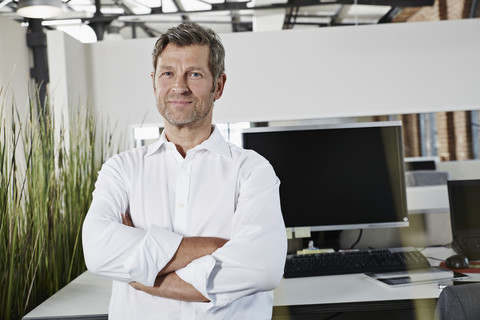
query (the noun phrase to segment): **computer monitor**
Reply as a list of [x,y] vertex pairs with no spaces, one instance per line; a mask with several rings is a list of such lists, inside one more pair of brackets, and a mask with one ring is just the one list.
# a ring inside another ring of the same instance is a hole
[[480,179],[473,179],[471,180],[451,180],[447,181],[448,187],[449,203],[450,207],[451,217],[452,231],[454,234],[459,233],[462,235],[468,235],[472,234],[480,237]]
[[397,121],[360,123],[336,125],[281,127],[246,128],[242,134],[244,148],[254,150],[269,160],[280,180],[280,194],[282,211],[286,227],[293,229],[307,227],[312,231],[397,227],[408,226],[401,122]]
[[408,157],[410,158],[405,158],[405,169],[407,172],[410,171],[432,171],[436,170],[436,164],[439,160],[435,157]]
[[452,247],[456,252],[466,256],[472,260],[476,260],[480,259],[480,247],[478,247],[480,236],[480,179],[474,179],[470,180],[450,180],[447,182],[448,190],[452,235],[453,240]]

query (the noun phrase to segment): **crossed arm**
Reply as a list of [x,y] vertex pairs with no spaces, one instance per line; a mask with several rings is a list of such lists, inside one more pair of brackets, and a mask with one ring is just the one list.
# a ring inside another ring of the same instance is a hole
[[[136,282],[129,283],[134,289],[146,292],[151,295],[178,300],[193,302],[209,302],[209,300],[205,297],[190,284],[182,280],[174,271],[181,269],[194,260],[203,256],[211,254],[216,250],[225,244],[227,240],[215,237],[185,237],[182,240],[176,252],[172,258],[158,274],[156,278],[153,286],[146,286]],[[127,226],[134,227],[130,215],[127,213],[122,216],[122,223]]]
[[[228,241],[213,237],[184,237],[168,229],[154,224],[144,223],[143,228],[134,227],[123,224],[117,212],[126,212],[130,205],[126,187],[118,168],[122,168],[125,164],[114,164],[121,159],[117,157],[103,166],[97,181],[92,203],[83,225],[82,238],[86,265],[90,271],[120,282],[132,283],[133,288],[144,291],[152,295],[187,301],[205,301],[206,308],[221,308],[238,299],[254,294],[273,290],[281,279],[286,252],[286,235],[281,214],[278,190],[279,182],[270,166],[263,162],[253,171],[247,168],[241,178],[241,189],[237,195],[235,210],[229,222]],[[214,208],[219,211],[229,208]],[[254,242],[260,244],[251,246]]]

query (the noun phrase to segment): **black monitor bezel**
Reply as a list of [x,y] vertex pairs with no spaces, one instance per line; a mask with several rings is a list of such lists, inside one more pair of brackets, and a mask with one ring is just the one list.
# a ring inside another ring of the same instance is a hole
[[405,166],[404,162],[403,151],[402,125],[401,121],[383,121],[379,122],[346,123],[336,124],[326,124],[316,125],[294,126],[264,127],[257,127],[245,129],[242,132],[242,139],[245,134],[270,132],[285,131],[312,130],[361,128],[376,127],[394,127],[398,128],[400,132],[397,151],[400,156],[398,160],[398,168],[402,171],[398,173],[400,180],[399,192],[400,196],[402,218],[396,221],[391,221],[379,223],[356,223],[348,224],[326,225],[321,226],[317,225],[303,226],[287,226],[287,228],[295,232],[297,230],[307,228],[311,231],[328,231],[341,230],[362,229],[385,228],[391,228],[408,227],[409,223],[406,196]]
[[463,180],[448,180],[447,183],[449,203],[450,217],[452,234],[454,237],[458,235],[466,236],[471,235],[480,235],[480,229],[459,229],[455,220],[455,216],[458,215],[456,206],[453,204],[454,200],[454,193],[458,187],[468,187],[472,186],[476,187],[480,187],[480,179],[467,179]]

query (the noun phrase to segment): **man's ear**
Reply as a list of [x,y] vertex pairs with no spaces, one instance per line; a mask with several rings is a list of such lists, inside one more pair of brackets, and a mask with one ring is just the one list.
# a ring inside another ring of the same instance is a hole
[[154,72],[151,72],[150,76],[151,74],[151,76],[153,88],[153,92],[155,93],[156,91],[155,80],[155,76]]
[[227,78],[225,73],[221,73],[223,74],[217,79],[216,84],[214,95],[214,100],[217,100],[222,96],[224,88],[226,81]]

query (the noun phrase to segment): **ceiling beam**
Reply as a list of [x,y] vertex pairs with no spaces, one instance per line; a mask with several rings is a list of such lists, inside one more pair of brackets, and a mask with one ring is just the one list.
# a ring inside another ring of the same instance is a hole
[[403,8],[397,7],[392,7],[379,21],[378,23],[391,23],[396,16],[403,10]]
[[362,5],[390,6],[397,7],[414,7],[433,6],[435,0],[331,0],[323,2],[316,0],[293,0],[286,3],[274,3],[267,5],[260,5],[252,7],[249,6],[250,1],[234,2],[225,2],[212,4],[212,9],[207,11],[241,10],[248,10],[252,9],[254,10],[275,9],[282,8],[303,7],[310,6],[329,5],[336,4],[351,5],[355,4]]
[[184,11],[166,12],[159,14],[123,15],[122,17],[129,19],[130,18],[135,19],[136,16],[139,20],[146,16],[150,16],[150,21],[153,16],[158,15],[161,20],[160,15],[186,15],[190,14],[214,12],[229,11],[244,10],[253,11],[257,10],[288,9],[298,7],[302,7],[328,5],[336,4],[349,5],[357,4],[362,5],[382,5],[396,7],[416,7],[433,6],[435,0],[333,0],[322,3],[317,0],[293,0],[286,3],[275,3],[267,5],[262,5],[251,7],[247,5],[251,1],[233,2],[227,2],[212,4],[211,9],[207,10]]

